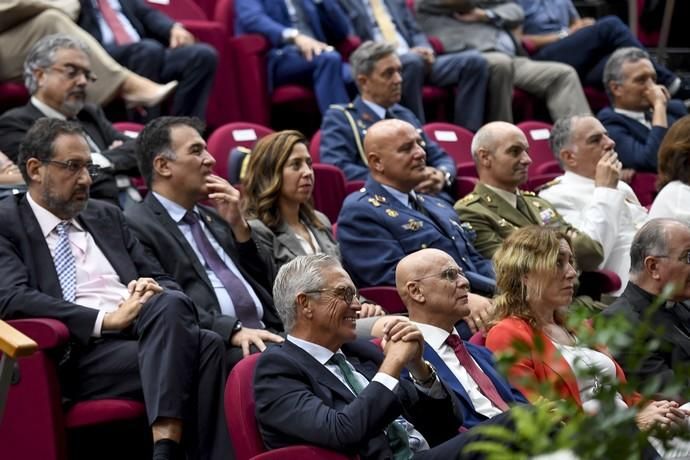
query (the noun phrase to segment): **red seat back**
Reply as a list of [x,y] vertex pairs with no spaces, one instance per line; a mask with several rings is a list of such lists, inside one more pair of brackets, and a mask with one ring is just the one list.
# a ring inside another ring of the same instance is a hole
[[255,414],[255,404],[253,383],[255,366],[260,354],[253,354],[241,360],[232,370],[226,384],[225,391],[225,409],[226,419],[234,451],[238,460],[248,459],[265,451],[265,447],[258,429]]
[[383,307],[388,314],[401,313],[406,313],[407,309],[399,295],[396,288],[391,286],[378,286],[374,287],[366,287],[359,290],[360,294],[367,299],[375,302]]
[[314,175],[314,188],[313,195],[314,207],[326,215],[331,222],[336,222],[346,195],[346,180],[342,171],[338,168],[331,165],[318,163],[313,165]]
[[525,121],[517,124],[517,127],[523,131],[527,139],[530,149],[529,154],[532,160],[530,168],[530,172],[535,172],[537,167],[542,164],[548,162],[552,162],[556,159],[551,150],[549,143],[550,132],[552,127],[551,124],[539,121]]
[[455,160],[456,164],[466,163],[470,162],[473,163],[473,159],[471,153],[471,144],[474,134],[470,131],[462,127],[449,123],[437,122],[424,125],[423,130],[427,136],[438,144]]
[[320,128],[312,137],[309,146],[309,152],[313,163],[320,163],[320,150],[321,132]]
[[646,172],[636,172],[633,177],[630,185],[638,198],[642,206],[648,206],[652,204],[657,193],[656,186],[657,174]]
[[222,126],[215,130],[209,138],[207,144],[207,148],[216,161],[215,170],[216,174],[226,179],[229,177],[228,164],[228,160],[230,152],[233,148],[240,146],[252,149],[257,140],[273,132],[273,130],[264,126],[257,124],[245,122],[234,122]]

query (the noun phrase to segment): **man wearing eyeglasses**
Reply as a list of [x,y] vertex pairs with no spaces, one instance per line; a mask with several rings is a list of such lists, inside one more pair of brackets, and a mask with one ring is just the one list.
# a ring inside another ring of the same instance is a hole
[[127,175],[139,176],[133,142],[128,136],[117,131],[107,119],[101,108],[85,101],[87,87],[98,77],[92,72],[87,49],[83,43],[67,35],[57,34],[43,38],[34,45],[28,55],[24,65],[25,84],[32,96],[26,105],[9,110],[0,117],[0,149],[15,163],[19,155],[19,145],[34,122],[42,117],[72,120],[80,124],[84,130],[92,156],[91,161],[103,169],[102,173],[94,179],[91,197],[123,205],[141,199],[131,186]]
[[[690,296],[690,228],[686,223],[672,219],[651,219],[635,234],[630,251],[630,279],[621,296],[603,311],[604,316],[612,318],[622,315],[629,324],[628,333],[635,334],[637,343],[658,343],[657,347],[624,347],[613,349],[616,360],[623,368],[629,380],[636,379],[640,386],[654,383],[659,384],[661,393],[687,400],[690,383]],[[645,337],[644,342],[640,339],[640,335]]]
[[[461,453],[464,447],[481,436],[473,432],[458,434],[463,415],[453,393],[438,378],[435,368],[423,359],[423,337],[413,323],[399,318],[391,318],[384,328],[381,351],[369,341],[355,341],[355,322],[360,305],[351,279],[336,259],[323,253],[298,257],[280,268],[273,289],[276,306],[288,334],[285,342],[269,348],[257,361],[254,380],[257,419],[265,445],[271,449],[297,444],[311,444],[350,455],[358,455],[361,460],[482,458],[477,454]],[[499,415],[489,423],[505,425],[510,423],[508,415]],[[412,381],[400,377],[408,371]]]
[[423,249],[402,259],[396,267],[396,286],[412,321],[424,336],[425,344],[423,355],[435,368],[441,380],[453,390],[462,404],[464,418],[463,427],[469,428],[507,411],[514,403],[528,404],[527,399],[502,376],[495,367],[492,355],[488,349],[463,341],[455,326],[470,314],[468,303],[469,283],[463,272],[448,254],[435,249]]
[[[191,458],[232,458],[222,410],[222,401],[225,375],[222,342],[218,334],[199,328],[193,303],[145,251],[124,223],[124,217],[115,206],[89,199],[89,189],[98,167],[93,164],[84,132],[76,123],[52,118],[41,118],[28,132],[20,147],[20,169],[28,187],[27,194],[6,198],[0,202],[0,261],[0,317],[4,319],[23,317],[46,317],[62,321],[69,329],[72,345],[59,361],[58,369],[63,397],[73,401],[110,398],[134,399],[144,402],[154,441],[153,459],[168,459]],[[183,431],[193,443],[181,445]]]

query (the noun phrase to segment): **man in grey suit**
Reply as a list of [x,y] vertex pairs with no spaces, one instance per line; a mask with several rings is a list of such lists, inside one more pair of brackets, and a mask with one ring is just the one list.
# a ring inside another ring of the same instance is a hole
[[488,62],[490,71],[488,109],[488,117],[493,120],[512,121],[511,105],[513,86],[546,100],[550,114],[553,120],[572,115],[591,113],[576,71],[569,65],[546,61],[534,61],[525,56],[520,44],[516,42],[512,32],[520,26],[524,18],[524,13],[519,5],[509,0],[478,0],[471,2],[467,0],[420,0],[417,4],[417,19],[422,30],[439,38],[446,52],[455,52],[467,49],[475,49],[481,51]]

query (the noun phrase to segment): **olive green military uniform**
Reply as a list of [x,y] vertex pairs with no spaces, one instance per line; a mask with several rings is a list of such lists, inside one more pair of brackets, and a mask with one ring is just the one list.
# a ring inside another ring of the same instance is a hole
[[462,222],[470,225],[476,234],[474,246],[484,257],[491,258],[504,239],[516,229],[530,225],[548,225],[567,233],[576,235],[573,240],[573,248],[579,269],[585,271],[596,270],[603,260],[603,251],[601,245],[566,222],[549,202],[528,191],[519,191],[518,201],[522,200],[525,206],[525,212],[520,211],[485,185],[478,183],[472,192],[457,202],[454,206],[460,217]]

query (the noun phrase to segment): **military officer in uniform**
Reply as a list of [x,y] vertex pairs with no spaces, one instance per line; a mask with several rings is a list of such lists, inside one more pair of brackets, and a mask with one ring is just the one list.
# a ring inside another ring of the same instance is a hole
[[631,262],[630,251],[634,236],[648,219],[647,210],[640,203],[631,187],[620,179],[622,165],[615,148],[616,144],[609,136],[603,124],[593,116],[574,116],[558,119],[553,128],[550,141],[552,150],[565,170],[564,174],[540,190],[540,196],[550,201],[561,214],[580,230],[602,245],[604,253],[603,268],[613,271],[621,278],[621,289],[613,294],[620,295],[628,282]]
[[[425,153],[421,146],[421,137],[413,125],[401,120],[383,120],[373,125],[368,131],[364,143],[371,172],[364,188],[352,194],[346,199],[338,219],[337,236],[345,266],[358,286],[395,285],[395,265],[406,255],[424,248],[436,248],[448,253],[463,270],[473,292],[491,295],[495,289],[495,276],[491,261],[481,256],[473,247],[474,234],[465,228],[450,204],[436,197],[415,192],[415,188],[425,177]],[[470,316],[470,328],[482,327],[489,301],[472,293],[469,299],[470,307],[483,306]]]
[[392,118],[406,121],[419,131],[420,140],[426,152],[426,166],[423,180],[414,188],[418,192],[439,196],[452,204],[450,193],[456,170],[455,161],[434,142],[428,139],[421,130],[422,124],[412,112],[399,104],[402,88],[402,67],[394,45],[368,41],[361,45],[352,55],[350,61],[360,94],[352,103],[345,105],[332,105],[324,115],[321,127],[320,157],[322,162],[332,164],[342,169],[348,180],[365,180],[368,176],[367,161],[363,142],[367,129],[379,120]]
[[476,235],[474,246],[484,257],[491,258],[504,239],[517,228],[529,225],[546,225],[553,226],[567,233],[572,239],[579,268],[586,271],[597,269],[603,258],[602,245],[577,230],[564,219],[549,202],[528,191],[521,191],[517,188],[528,179],[528,168],[531,162],[528,152],[528,143],[522,131],[514,125],[504,122],[493,122],[482,127],[474,136],[471,148],[480,180],[473,192],[457,202],[455,208],[463,222],[470,226]]

